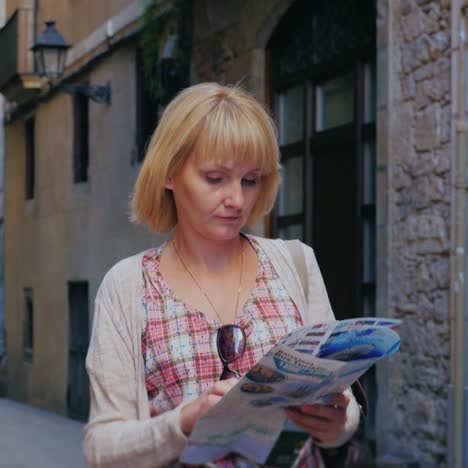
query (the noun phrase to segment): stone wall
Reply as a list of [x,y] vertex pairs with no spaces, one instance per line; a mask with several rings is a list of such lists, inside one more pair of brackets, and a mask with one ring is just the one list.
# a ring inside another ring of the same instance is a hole
[[450,59],[450,1],[401,0],[392,4],[392,37],[390,65],[390,94],[392,98],[390,114],[390,199],[391,242],[389,248],[389,292],[390,308],[395,316],[403,319],[401,350],[390,370],[387,382],[380,381],[380,386],[389,386],[390,401],[381,402],[381,422],[386,418],[385,445],[386,451],[402,455],[424,467],[447,466],[447,412],[450,354],[449,288],[450,165],[451,80]]

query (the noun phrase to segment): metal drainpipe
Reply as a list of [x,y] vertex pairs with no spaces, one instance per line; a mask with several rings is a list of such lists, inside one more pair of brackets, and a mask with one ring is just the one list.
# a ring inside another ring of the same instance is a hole
[[456,468],[466,468],[466,461],[464,462],[465,407],[464,394],[465,364],[464,360],[465,318],[465,310],[468,303],[467,296],[468,290],[465,285],[467,267],[466,250],[468,243],[468,231],[466,227],[467,187],[466,143],[465,102],[465,85],[464,81],[465,69],[464,45],[465,39],[465,18],[462,12],[459,0],[452,0],[451,10],[452,46],[451,68],[452,74],[452,140],[454,144],[452,150],[452,170],[451,179],[453,190],[451,216],[451,309],[451,371],[449,391],[449,425],[448,430],[449,466]]

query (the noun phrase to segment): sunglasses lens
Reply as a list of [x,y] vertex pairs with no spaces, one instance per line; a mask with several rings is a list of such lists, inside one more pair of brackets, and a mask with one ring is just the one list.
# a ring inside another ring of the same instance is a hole
[[221,327],[218,331],[217,340],[219,357],[226,363],[230,363],[233,362],[241,356],[245,352],[246,344],[246,339],[244,330],[238,326],[232,325],[228,325]]

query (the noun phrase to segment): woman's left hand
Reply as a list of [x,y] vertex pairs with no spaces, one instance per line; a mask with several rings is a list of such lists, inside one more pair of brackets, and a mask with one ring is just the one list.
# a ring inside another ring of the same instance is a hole
[[345,429],[347,407],[350,401],[350,396],[343,393],[336,393],[325,396],[326,404],[322,404],[304,405],[296,407],[286,408],[285,411],[288,417],[299,427],[310,434],[313,439],[320,443],[326,444],[331,443],[336,440]]

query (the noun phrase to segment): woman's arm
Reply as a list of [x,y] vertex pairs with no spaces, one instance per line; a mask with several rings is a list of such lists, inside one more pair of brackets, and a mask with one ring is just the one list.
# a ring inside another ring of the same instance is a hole
[[139,356],[134,356],[131,332],[119,311],[111,311],[105,300],[97,298],[96,303],[92,336],[86,364],[90,380],[91,400],[90,420],[85,428],[84,441],[85,459],[90,467],[151,467],[166,466],[173,460],[178,457],[186,442],[186,436],[181,432],[179,420],[180,407],[150,419],[139,419],[138,396],[138,379],[144,378],[138,372],[137,360]]

